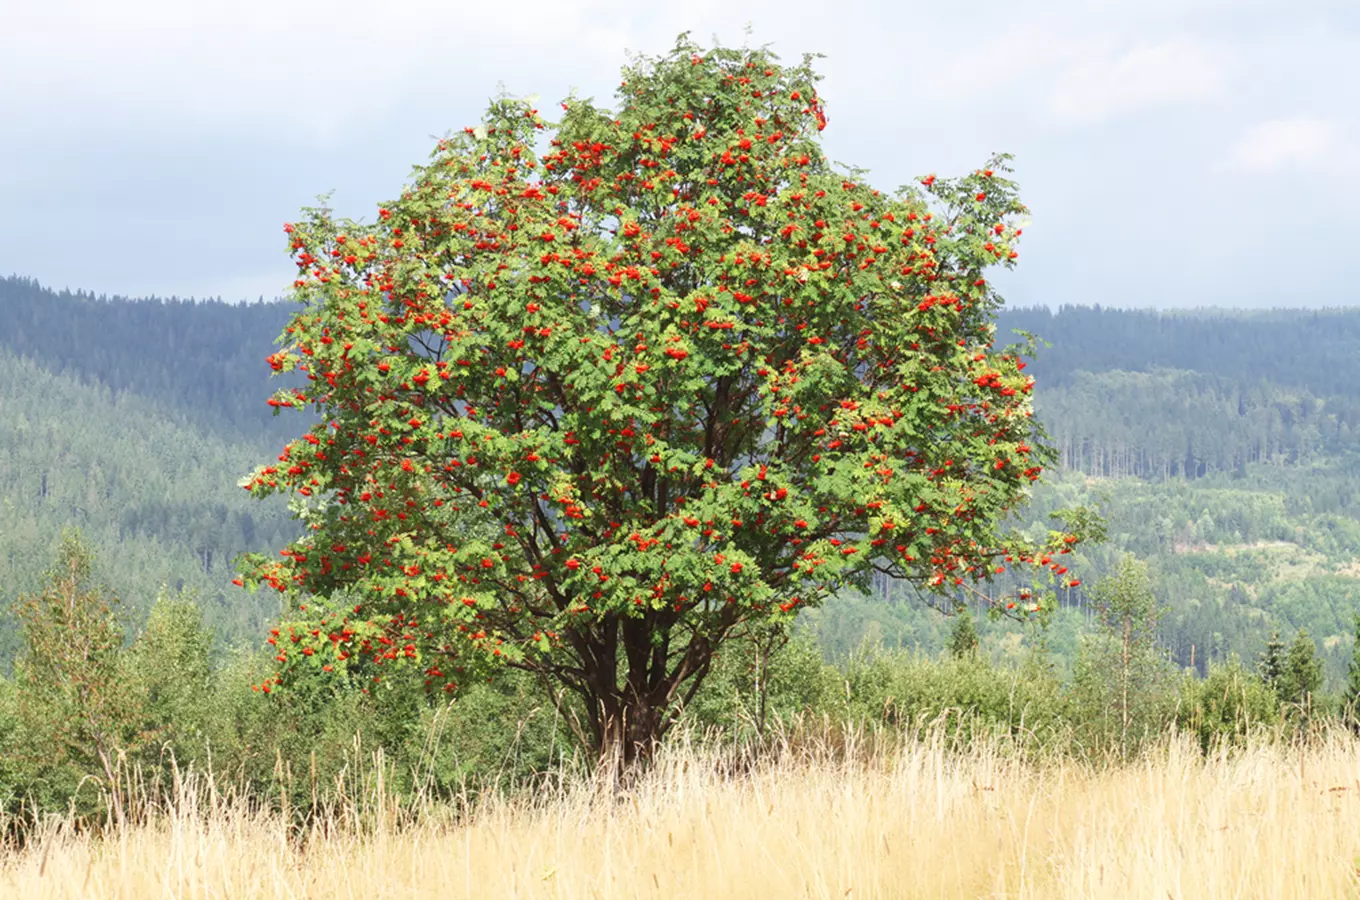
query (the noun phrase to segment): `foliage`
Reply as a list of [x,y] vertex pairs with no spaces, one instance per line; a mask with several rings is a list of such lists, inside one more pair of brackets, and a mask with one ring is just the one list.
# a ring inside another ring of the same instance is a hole
[[[1159,482],[1131,478],[1092,479],[1073,472],[1062,473],[1037,488],[1028,516],[1037,520],[1053,507],[1098,503],[1109,524],[1109,543],[1075,552],[1072,564],[1092,583],[1112,573],[1121,554],[1130,552],[1150,562],[1154,589],[1170,606],[1160,625],[1160,636],[1178,666],[1194,665],[1203,675],[1211,662],[1225,662],[1234,652],[1244,659],[1256,658],[1274,627],[1292,633],[1302,626],[1320,638],[1319,654],[1325,661],[1325,683],[1336,692],[1344,682],[1353,612],[1360,603],[1360,581],[1353,566],[1360,544],[1354,513],[1320,514],[1315,508],[1344,494],[1348,469],[1338,461],[1335,465],[1313,468],[1252,464],[1242,480],[1218,473],[1188,482],[1178,479]],[[1060,607],[1094,623],[1095,612],[1087,589],[1060,592]]]
[[[1043,521],[1052,507],[1099,502],[1110,524],[1110,546],[1075,555],[1089,583],[1110,572],[1118,552],[1130,551],[1154,563],[1154,590],[1171,605],[1160,630],[1177,663],[1206,673],[1212,663],[1256,657],[1272,627],[1315,635],[1329,691],[1346,684],[1360,580],[1350,567],[1360,549],[1360,467],[1353,465],[1360,405],[1352,389],[1360,315],[1356,310],[1174,313],[1066,307],[1056,311],[1005,308],[998,313],[999,335],[1017,327],[1039,333],[1051,343],[1025,371],[1036,375],[1035,410],[1070,469],[1036,486],[1035,500],[1021,521]],[[254,644],[278,604],[252,601],[233,588],[225,562],[241,551],[277,548],[297,533],[284,508],[251,507],[231,476],[267,452],[266,435],[296,435],[298,413],[260,420],[274,430],[258,431],[243,418],[268,394],[266,375],[247,364],[262,340],[288,321],[293,304],[187,303],[64,295],[22,278],[0,279],[0,302],[8,327],[0,330],[0,513],[0,607],[39,589],[42,559],[65,525],[76,523],[101,560],[102,578],[124,599],[129,623],[141,624],[160,585],[194,591],[219,645]],[[817,637],[830,657],[841,658],[868,636],[887,645],[934,652],[948,644],[950,621],[922,607],[909,587],[882,581],[863,596],[846,591],[817,612]],[[1053,655],[1062,673],[1070,673],[1076,653],[1071,633],[1094,616],[1082,588],[1060,590]],[[983,643],[1017,639],[1013,624],[980,616],[987,603],[968,597]],[[8,668],[18,647],[17,622],[5,615],[0,618],[0,666]],[[1194,469],[1184,467],[1187,446],[1193,449]]]
[[1294,712],[1306,718],[1312,715],[1316,695],[1321,687],[1323,678],[1321,661],[1317,657],[1315,644],[1305,629],[1300,629],[1285,655],[1283,670],[1274,685],[1278,698]]
[[890,653],[866,648],[846,662],[842,676],[845,692],[824,708],[833,722],[878,723],[893,729],[914,730],[933,723],[942,725],[944,733],[962,745],[982,736],[1005,736],[1036,758],[1070,750],[1071,726],[1060,682],[1044,664],[1041,653],[1029,656],[1023,665],[1000,670],[982,655],[929,657],[909,650]]
[[168,746],[184,762],[198,757],[209,727],[205,717],[211,710],[210,698],[213,687],[212,654],[212,635],[204,628],[202,610],[192,595],[172,594],[163,588],[151,608],[147,621],[128,654],[129,688],[141,703],[141,741],[152,752],[159,753]]
[[764,737],[777,727],[789,727],[804,713],[825,710],[840,686],[835,670],[824,663],[820,649],[809,631],[801,630],[777,640],[761,635],[727,642],[716,656],[713,670],[684,712],[682,721],[704,731],[716,731],[737,741]]
[[68,778],[97,773],[118,814],[120,810],[119,754],[134,741],[137,709],[119,658],[125,636],[116,612],[117,598],[109,595],[94,581],[93,560],[78,531],[64,533],[54,567],[48,572],[43,590],[20,599],[17,614],[22,627],[23,644],[16,665],[17,710],[25,740],[23,766],[37,773],[36,782],[68,779],[51,789],[74,794]]
[[1164,610],[1152,590],[1147,564],[1127,555],[1118,564],[1114,573],[1101,581],[1093,592],[1093,604],[1097,611],[1097,633],[1083,644],[1075,678],[1076,691],[1090,737],[1098,748],[1114,747],[1125,758],[1141,743],[1161,730],[1164,719],[1169,669],[1165,653],[1157,644],[1157,623]]
[[1278,695],[1282,693],[1281,682],[1285,674],[1287,645],[1281,640],[1279,630],[1274,630],[1258,661],[1257,672],[1263,684]]
[[[259,632],[278,611],[277,604],[253,602],[232,585],[231,559],[244,550],[263,549],[292,538],[298,532],[283,503],[255,503],[233,484],[233,474],[267,451],[263,441],[220,437],[186,423],[180,412],[107,387],[81,385],[71,374],[55,375],[38,364],[0,351],[0,511],[6,525],[0,532],[0,601],[9,606],[19,594],[39,591],[43,566],[32,563],[45,558],[64,527],[79,524],[84,543],[99,556],[102,581],[127,601],[128,621],[141,624],[160,585],[192,590],[222,643],[257,642]],[[17,649],[17,622],[0,628],[0,663],[7,669]]]
[[956,657],[963,657],[978,651],[979,639],[970,614],[966,606],[956,614],[956,622],[952,631],[948,648],[950,654]]
[[[0,584],[6,601],[46,596],[52,586],[30,561],[41,558],[66,524],[79,521],[85,549],[99,558],[97,592],[110,603],[104,612],[88,591],[99,650],[81,677],[103,686],[90,708],[111,723],[103,748],[115,769],[111,778],[87,724],[69,714],[78,704],[60,665],[17,670],[14,679],[0,679],[0,803],[61,812],[72,802],[82,814],[102,809],[97,784],[118,783],[120,760],[170,779],[169,761],[217,768],[239,779],[244,795],[269,798],[293,810],[304,807],[351,775],[372,750],[381,752],[400,791],[413,792],[422,784],[453,792],[479,776],[525,778],[578,749],[576,729],[588,716],[585,701],[561,690],[547,692],[533,672],[512,668],[493,684],[483,683],[477,665],[467,665],[454,701],[420,695],[428,655],[419,643],[413,672],[364,665],[338,685],[317,658],[291,671],[291,690],[260,694],[261,682],[273,684],[277,647],[266,656],[243,650],[223,653],[224,646],[254,640],[274,611],[274,603],[251,603],[228,587],[223,562],[242,550],[277,548],[298,532],[277,510],[250,509],[228,472],[239,472],[270,450],[266,442],[298,434],[298,416],[313,413],[287,389],[274,401],[292,406],[293,418],[271,419],[260,402],[268,392],[264,373],[249,366],[264,338],[287,324],[295,305],[276,303],[245,305],[109,298],[47,290],[27,278],[0,279],[0,469]],[[1032,505],[1014,511],[1016,524],[1043,542],[1050,513],[1058,507],[1099,503],[1110,524],[1110,544],[1052,557],[1092,575],[1113,574],[1126,551],[1152,561],[1150,588],[1171,605],[1157,632],[1177,663],[1206,674],[1181,679],[1175,722],[1196,734],[1205,748],[1219,740],[1238,742],[1253,724],[1277,719],[1282,706],[1291,712],[1279,726],[1290,730],[1329,712],[1335,699],[1354,706],[1360,683],[1360,640],[1346,640],[1360,596],[1360,572],[1353,567],[1360,543],[1360,469],[1355,464],[1359,441],[1360,313],[1353,310],[1167,313],[1065,306],[1061,311],[995,309],[1000,335],[1014,327],[1037,333],[1053,342],[1024,372],[1038,377],[1034,416],[1044,423],[1065,473],[1036,487]],[[374,283],[358,287],[343,257],[326,253],[328,236],[338,229],[320,211],[312,223],[298,225],[293,236],[307,238],[304,299],[315,305],[336,300],[317,285],[369,291],[362,329],[368,329],[347,357],[365,365],[387,362],[389,381],[368,372],[363,399],[373,405],[370,423],[404,401],[457,395],[449,421],[476,418],[465,401],[481,390],[480,411],[493,410],[491,425],[479,418],[463,431],[465,444],[495,431],[489,450],[452,456],[489,479],[509,447],[528,439],[499,425],[544,372],[481,338],[524,340],[538,362],[565,357],[582,382],[623,388],[608,404],[552,404],[545,415],[570,414],[587,423],[609,405],[621,417],[641,408],[634,392],[679,383],[713,361],[743,327],[762,341],[805,324],[804,335],[840,308],[824,296],[843,283],[817,280],[833,270],[867,280],[882,262],[821,269],[832,253],[810,242],[794,276],[794,302],[820,290],[821,306],[772,325],[763,299],[733,273],[767,280],[780,246],[756,245],[787,210],[788,193],[744,184],[739,197],[726,179],[734,172],[756,174],[737,150],[715,186],[694,179],[693,187],[734,205],[703,209],[695,233],[715,239],[748,239],[757,256],[744,249],[739,264],[734,253],[709,271],[754,300],[738,304],[731,289],[685,319],[692,306],[651,310],[646,286],[671,278],[670,262],[707,256],[701,241],[688,241],[686,253],[663,239],[681,235],[664,230],[664,187],[652,198],[640,186],[646,172],[697,172],[704,143],[736,137],[730,118],[705,125],[708,134],[696,145],[691,131],[666,147],[646,149],[642,143],[659,132],[629,133],[588,103],[579,103],[560,132],[592,139],[551,148],[577,157],[553,174],[584,179],[559,186],[553,201],[576,202],[577,228],[553,225],[554,240],[538,252],[560,258],[537,264],[556,273],[530,285],[534,255],[512,258],[528,241],[500,226],[540,200],[493,194],[504,182],[487,176],[475,210],[419,212],[431,202],[417,188],[440,182],[435,167],[458,156],[447,143],[403,200],[384,207],[395,216],[371,228],[349,227],[348,242],[372,241]],[[846,574],[845,589],[814,611],[809,631],[793,628],[782,611],[762,622],[756,617],[712,655],[712,670],[682,710],[687,722],[744,740],[810,717],[842,724],[867,723],[895,728],[960,709],[1001,730],[1024,732],[1043,721],[1049,746],[1063,746],[1063,729],[1074,729],[1088,742],[1099,719],[1091,718],[1114,670],[1096,664],[1099,642],[1086,644],[1086,655],[1078,660],[1079,636],[1097,626],[1096,595],[1070,578],[1062,583],[1043,640],[1007,619],[967,616],[978,639],[977,655],[940,663],[932,657],[952,644],[950,621],[935,612],[966,601],[976,612],[1005,604],[1021,585],[1009,573],[979,585],[942,583],[954,592],[920,600],[917,584],[879,576],[866,586]],[[432,289],[429,297],[450,300],[462,333],[443,345],[443,360],[413,345],[439,331],[439,320],[418,322],[419,310],[405,305],[427,272],[487,272],[498,258],[507,265],[499,288],[451,281],[456,298]],[[348,467],[369,477],[356,460],[396,462],[412,450],[407,437],[432,453],[434,424],[412,430],[409,426],[376,433],[377,447],[359,444],[350,428],[312,431],[327,454],[344,448]],[[618,574],[625,559],[608,540],[590,540],[584,568],[564,571],[559,558],[531,576],[580,586],[607,575],[612,590],[637,573]],[[599,276],[592,285],[571,284],[590,309],[603,309],[591,332],[570,309],[525,298],[530,289],[551,293],[566,280],[565,267],[583,265],[574,253],[593,252]],[[789,397],[795,422],[816,420],[805,397],[823,375],[791,381],[771,367],[760,401],[777,412],[776,397]],[[640,422],[599,424],[600,434],[556,447],[555,466],[574,453],[586,461],[630,427],[634,442],[652,437]],[[336,323],[297,321],[284,342],[313,350],[312,359],[335,360]],[[605,499],[589,495],[627,483],[620,467],[573,484],[578,512],[591,511],[600,535]],[[1242,671],[1238,656],[1253,657],[1271,631],[1301,629],[1319,640],[1274,641],[1276,663],[1263,669],[1264,681]],[[812,146],[808,164],[789,169],[829,177],[826,202],[861,202],[864,187],[844,189]],[[320,363],[293,371],[288,349],[272,358],[288,388],[320,387],[326,373]],[[435,248],[453,246],[431,230],[460,224],[480,229],[463,256],[441,261],[430,256]],[[0,661],[8,663],[25,639],[15,602],[10,620],[0,624]],[[71,651],[57,636],[74,627],[48,615],[40,643],[54,660]],[[407,488],[430,486],[414,474],[396,468],[372,495],[392,498]],[[611,178],[590,190],[625,211],[624,219],[578,198],[586,180]],[[868,233],[844,214],[829,220],[824,236]],[[640,122],[650,100],[629,95],[618,122]],[[593,342],[575,358],[558,345],[575,327]],[[285,622],[277,636],[296,663],[310,633],[302,629],[295,645]],[[501,515],[514,492],[498,482],[484,515]],[[938,303],[909,314],[918,325],[955,312]],[[369,568],[410,559],[411,547],[372,555]],[[311,480],[320,469],[296,441],[289,451]],[[468,143],[503,149],[494,121]],[[634,366],[620,375],[600,363],[612,328],[614,362]],[[385,624],[368,594],[365,613],[348,625]],[[936,272],[961,248],[937,238]],[[685,458],[679,436],[664,435],[668,462]],[[368,579],[387,588],[406,586],[390,565],[381,567],[388,576]],[[837,256],[840,263],[867,262],[873,244]],[[940,206],[940,190],[952,184],[935,179],[920,200]],[[547,471],[516,468],[524,493]],[[1148,705],[1149,730],[1170,716],[1160,702]],[[514,563],[493,562],[495,577],[514,584]],[[685,297],[663,284],[657,301],[684,303]],[[581,520],[569,520],[578,543],[593,537]],[[686,358],[658,354],[673,335]],[[714,67],[700,63],[685,78],[716,77]],[[515,115],[515,101],[503,101],[493,109],[493,116]],[[481,538],[499,559],[504,534]],[[681,478],[694,479],[683,467],[670,475],[673,500]],[[473,527],[454,544],[465,550],[479,539]],[[719,51],[707,58],[735,66],[735,51]],[[851,530],[842,546],[857,546],[869,536]],[[873,197],[862,213],[902,199]],[[139,636],[130,644],[120,636],[124,619]],[[427,254],[399,253],[395,243],[403,240]],[[351,494],[345,507],[377,511]],[[424,368],[432,373],[423,392],[414,388]],[[486,168],[501,158],[491,153],[472,164]],[[512,336],[507,329],[532,325],[540,330]],[[693,336],[695,321],[735,325],[728,330],[703,324]],[[766,478],[794,479],[792,473],[771,469]],[[396,518],[404,509],[390,502],[380,506]],[[878,217],[879,231],[904,224]],[[894,333],[881,330],[868,338],[878,344]],[[459,584],[459,596],[488,596]],[[1061,682],[1075,667],[1080,675],[1072,685]],[[1020,723],[1014,719],[1015,701],[1027,714]],[[613,539],[632,531],[608,525]],[[643,332],[648,349],[638,352],[637,334]],[[750,417],[749,431],[760,432],[758,415]],[[188,604],[190,594],[203,612],[200,619]],[[801,502],[792,488],[782,503]],[[848,651],[863,642],[867,649],[848,658]],[[629,79],[645,88],[650,74]],[[1005,190],[988,192],[991,200],[1005,199]],[[506,373],[493,379],[487,372],[501,366]],[[875,299],[858,317],[873,316]],[[326,491],[304,483],[317,499]],[[683,633],[671,649],[686,649]],[[944,382],[958,367],[936,374]],[[663,258],[650,263],[651,245]],[[544,467],[551,456],[534,450]],[[619,252],[648,257],[615,259]],[[793,71],[774,66],[781,79]],[[758,535],[773,544],[779,534]],[[756,501],[765,515],[770,501]],[[898,652],[879,652],[880,642]],[[841,324],[847,343],[851,325]],[[218,646],[208,652],[210,633]]]
[[[274,661],[259,654],[237,652],[208,665],[210,640],[188,597],[161,591],[147,624],[135,640],[100,656],[102,669],[122,686],[122,724],[112,779],[124,793],[168,790],[189,771],[207,772],[244,801],[283,811],[296,823],[311,822],[338,803],[365,796],[375,776],[399,806],[476,796],[487,789],[531,789],[591,761],[579,736],[585,712],[568,697],[552,696],[532,674],[512,669],[493,683],[467,684],[452,699],[418,690],[419,671],[398,671],[363,690],[344,689],[318,672],[268,696],[257,689]],[[865,648],[836,664],[825,662],[809,629],[724,644],[709,678],[682,714],[687,727],[749,755],[801,734],[841,734],[847,742],[867,728],[912,735],[934,722],[956,748],[995,736],[1035,760],[1082,757],[1113,744],[1092,741],[1090,695],[1082,679],[1064,685],[1049,654],[1049,634],[1032,621],[1027,627],[1022,654],[998,665],[984,645],[964,656]],[[97,791],[87,777],[108,781],[93,735],[81,746],[54,753],[49,720],[31,705],[36,690],[23,663],[17,680],[0,679],[0,796],[13,824],[72,809],[87,817],[113,813],[114,791]],[[1268,724],[1286,739],[1310,724],[1299,716],[1278,720],[1279,703],[1272,690],[1234,661],[1212,665],[1207,678],[1181,677],[1176,708],[1138,708],[1154,738],[1173,725],[1193,733],[1206,752],[1221,744],[1240,746],[1253,731]],[[1314,706],[1315,717],[1330,716],[1331,703]]]
[[1233,656],[1229,661],[1211,665],[1207,676],[1201,679],[1191,675],[1182,676],[1176,718],[1177,727],[1196,735],[1202,751],[1208,752],[1224,745],[1242,746],[1259,727],[1271,725],[1278,720],[1279,702],[1274,692],[1262,678],[1246,670],[1239,659]]
[[[242,575],[291,594],[294,605],[277,653],[283,678],[337,667],[373,678],[410,663],[433,689],[451,689],[498,664],[538,673],[578,695],[597,750],[644,757],[699,688],[723,642],[760,634],[845,587],[864,587],[875,570],[935,591],[990,580],[1003,561],[1058,577],[1068,570],[1054,558],[1080,537],[1056,530],[1034,543],[1000,525],[1024,500],[1050,454],[1033,419],[1021,347],[995,348],[993,316],[1002,303],[985,274],[1014,260],[1021,206],[1002,155],[962,179],[927,178],[890,196],[831,166],[818,144],[824,117],[810,58],[786,67],[765,49],[700,48],[683,36],[670,54],[626,67],[615,113],[569,97],[559,123],[547,123],[527,101],[496,99],[481,125],[440,141],[431,161],[371,225],[335,220],[324,207],[285,227],[300,271],[292,292],[299,305],[271,365],[306,371],[313,387],[279,391],[275,406],[316,409],[323,421],[242,482],[256,497],[289,492],[308,531],[277,559],[249,556]],[[1042,596],[1023,593],[1015,614],[1043,610]],[[548,131],[549,153],[536,159],[539,131]],[[1084,514],[1068,523],[1075,533],[1094,526]]]

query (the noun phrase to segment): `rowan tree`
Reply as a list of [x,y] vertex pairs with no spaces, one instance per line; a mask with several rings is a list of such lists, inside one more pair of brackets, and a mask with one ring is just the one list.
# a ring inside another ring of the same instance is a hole
[[[993,317],[1002,302],[986,273],[1014,263],[1023,213],[1004,155],[955,180],[930,176],[890,194],[829,163],[818,142],[827,120],[810,56],[789,67],[766,49],[701,48],[682,35],[672,52],[625,66],[614,112],[572,95],[551,123],[528,101],[498,97],[478,124],[446,137],[372,224],[336,219],[324,204],[284,227],[300,273],[291,290],[300,306],[268,362],[278,371],[305,369],[312,386],[275,394],[274,406],[317,410],[322,420],[241,483],[257,497],[287,491],[307,532],[278,558],[244,557],[241,578],[288,593],[292,611],[273,636],[280,668],[268,691],[305,666],[375,683],[394,665],[420,666],[427,688],[449,690],[500,665],[527,670],[580,696],[594,749],[628,763],[645,758],[702,682],[721,643],[765,629],[880,571],[936,592],[958,594],[1013,564],[1064,577],[1063,558],[1090,521],[1078,512],[1037,547],[1005,525],[1053,455],[1031,413],[1031,388],[1020,346],[997,348]],[[1034,591],[998,601],[1016,616],[1044,612],[1053,598]]]

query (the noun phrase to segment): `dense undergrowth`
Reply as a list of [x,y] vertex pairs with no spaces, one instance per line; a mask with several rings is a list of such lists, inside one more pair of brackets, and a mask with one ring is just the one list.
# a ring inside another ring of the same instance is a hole
[[[364,778],[380,773],[385,801],[405,810],[476,795],[490,788],[515,793],[545,782],[587,778],[592,766],[580,740],[582,712],[569,697],[549,695],[537,682],[511,672],[494,684],[465,684],[453,696],[428,694],[398,674],[366,687],[305,680],[267,695],[256,688],[270,670],[267,656],[242,652],[219,661],[193,600],[164,593],[155,603],[146,627],[130,641],[119,627],[115,608],[94,588],[63,584],[54,570],[48,596],[66,603],[25,613],[26,643],[12,678],[0,680],[0,806],[14,838],[54,814],[95,826],[146,813],[192,772],[243,802],[273,810],[300,824],[365,794]],[[1020,662],[998,661],[978,645],[966,616],[958,618],[951,647],[939,655],[868,647],[837,661],[827,661],[809,634],[727,645],[699,695],[682,714],[677,729],[716,752],[758,757],[767,747],[834,746],[866,732],[894,741],[927,728],[949,747],[962,750],[986,741],[1028,762],[1128,763],[1172,733],[1206,753],[1245,745],[1251,736],[1284,745],[1350,727],[1353,717],[1341,698],[1318,693],[1319,682],[1291,681],[1291,668],[1316,675],[1316,662],[1282,653],[1262,673],[1235,660],[1210,667],[1207,677],[1155,662],[1136,680],[1119,681],[1098,644],[1089,641],[1071,678],[1057,674],[1040,630],[1027,632]],[[79,595],[91,609],[81,621],[61,618]],[[65,560],[79,564],[79,541],[67,541]],[[77,624],[90,647],[71,640]]]

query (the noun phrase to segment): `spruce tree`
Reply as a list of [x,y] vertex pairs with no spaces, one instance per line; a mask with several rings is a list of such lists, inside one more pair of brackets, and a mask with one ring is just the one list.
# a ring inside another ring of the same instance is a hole
[[1286,645],[1281,641],[1279,631],[1275,630],[1272,634],[1258,660],[1257,671],[1263,682],[1279,696],[1280,690],[1279,684],[1284,671]]
[[1283,702],[1296,705],[1305,718],[1312,706],[1313,698],[1323,683],[1323,664],[1317,654],[1315,644],[1305,629],[1300,629],[1285,656],[1283,673],[1279,680],[1277,690]]
[[956,658],[964,658],[976,654],[979,646],[979,638],[967,607],[963,607],[959,610],[948,647],[950,655]]
[[94,555],[78,528],[63,532],[56,560],[41,591],[20,596],[16,611],[23,641],[15,666],[18,717],[29,737],[24,762],[50,777],[80,778],[100,773],[116,819],[123,819],[121,783],[117,772],[120,753],[135,743],[140,710],[128,684],[121,656],[125,639],[116,596],[94,578]]
[[1348,672],[1348,682],[1343,698],[1343,707],[1349,723],[1354,730],[1360,731],[1360,613],[1355,616],[1355,637],[1353,645],[1353,653]]

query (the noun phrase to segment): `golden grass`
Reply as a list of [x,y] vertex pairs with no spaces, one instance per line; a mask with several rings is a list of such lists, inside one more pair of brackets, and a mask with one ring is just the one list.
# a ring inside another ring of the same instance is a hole
[[790,748],[742,773],[723,772],[712,753],[683,744],[664,754],[654,772],[634,790],[615,796],[579,783],[546,788],[537,795],[477,800],[460,818],[429,812],[416,824],[399,828],[373,813],[357,828],[343,827],[343,808],[299,836],[278,815],[217,798],[209,784],[189,776],[161,812],[142,823],[92,838],[57,820],[41,826],[22,850],[0,851],[0,897],[47,898],[654,898],[1195,898],[1336,898],[1360,896],[1360,742],[1336,732],[1307,750],[1262,741],[1236,753],[1202,757],[1184,739],[1170,738],[1149,758],[1123,766],[1098,767],[1067,761],[1035,766],[988,744],[952,754],[938,738],[805,751]]

